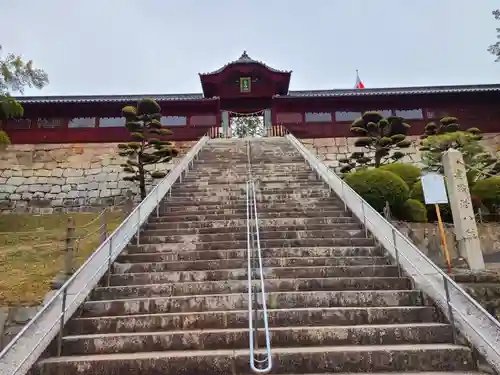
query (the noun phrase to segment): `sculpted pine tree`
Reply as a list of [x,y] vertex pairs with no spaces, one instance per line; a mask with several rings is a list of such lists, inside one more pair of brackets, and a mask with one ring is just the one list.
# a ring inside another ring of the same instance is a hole
[[432,122],[427,124],[421,137],[423,139],[420,150],[422,153],[422,161],[424,165],[424,170],[429,171],[443,173],[442,156],[447,150],[451,148],[459,150],[463,156],[467,171],[467,175],[469,183],[473,183],[478,180],[486,177],[490,175],[496,175],[500,173],[500,164],[497,159],[482,146],[479,142],[482,138],[481,132],[478,128],[473,127],[461,132],[458,119],[454,117],[443,117],[438,124]]
[[122,178],[126,181],[133,181],[138,182],[141,199],[142,201],[146,196],[146,178],[157,179],[165,177],[168,171],[151,171],[149,166],[170,161],[173,157],[177,156],[178,152],[164,137],[172,134],[172,131],[163,126],[160,121],[161,117],[161,109],[158,103],[152,99],[141,99],[136,106],[127,106],[122,109],[122,114],[126,120],[125,125],[130,133],[133,141],[128,143],[118,145],[120,155],[128,158],[126,163],[122,164],[123,170],[131,175]]
[[365,112],[361,118],[353,122],[350,131],[362,136],[354,142],[355,147],[366,148],[366,152],[359,151],[353,153],[347,158],[339,160],[341,167],[340,172],[347,173],[357,168],[378,167],[382,165],[398,161],[405,156],[405,153],[401,152],[400,149],[408,148],[411,144],[405,137],[410,126],[406,123],[402,117],[396,116],[383,117],[379,112]]

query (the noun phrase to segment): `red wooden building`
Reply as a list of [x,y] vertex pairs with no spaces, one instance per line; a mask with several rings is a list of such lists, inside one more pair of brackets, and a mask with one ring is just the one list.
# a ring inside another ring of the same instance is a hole
[[25,118],[4,122],[3,127],[11,138],[12,143],[37,143],[114,142],[128,140],[128,135],[119,112],[124,105],[135,104],[140,97],[153,97],[161,104],[163,115],[162,122],[174,130],[173,140],[196,140],[210,129],[218,133],[222,127],[230,126],[232,115],[244,113],[262,113],[266,124],[282,124],[300,138],[312,138],[350,136],[349,129],[351,122],[367,110],[378,110],[387,115],[395,114],[406,118],[411,125],[411,134],[421,134],[424,126],[427,122],[449,115],[458,117],[465,126],[477,126],[484,132],[500,132],[500,85],[413,87],[365,89],[345,89],[298,91],[288,90],[292,71],[277,70],[251,58],[244,52],[238,60],[229,63],[214,72],[199,74],[203,93],[168,95],[139,95],[18,97],[25,109]]

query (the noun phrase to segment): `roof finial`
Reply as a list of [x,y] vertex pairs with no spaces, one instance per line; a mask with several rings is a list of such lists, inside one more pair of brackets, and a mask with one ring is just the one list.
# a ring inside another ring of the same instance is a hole
[[239,59],[241,60],[242,59],[250,59],[250,58],[247,53],[245,49]]

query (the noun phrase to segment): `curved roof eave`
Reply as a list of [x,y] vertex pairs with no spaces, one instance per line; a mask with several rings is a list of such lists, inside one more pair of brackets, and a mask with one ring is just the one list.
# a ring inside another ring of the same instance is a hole
[[199,73],[200,76],[205,76],[218,74],[225,70],[229,66],[241,64],[255,64],[260,65],[271,71],[275,73],[287,74],[291,74],[293,71],[278,70],[269,66],[263,62],[252,59],[245,50],[238,59],[233,61],[226,64],[220,68],[214,71],[205,73]]

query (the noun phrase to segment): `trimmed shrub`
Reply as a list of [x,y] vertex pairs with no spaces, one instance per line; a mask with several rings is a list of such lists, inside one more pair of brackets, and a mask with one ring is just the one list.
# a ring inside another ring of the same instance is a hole
[[0,148],[4,149],[9,145],[11,144],[10,138],[9,137],[5,131],[1,130],[0,131]]
[[419,179],[421,175],[421,169],[416,166],[411,164],[399,163],[394,163],[390,164],[384,165],[379,168],[391,172],[397,175],[403,179],[411,190],[413,186]]
[[346,183],[373,207],[373,208],[382,213],[387,201],[392,210],[398,211],[409,198],[409,189],[406,183],[397,175],[388,171],[381,170],[379,167],[374,169],[364,169],[346,175],[344,179]]
[[404,204],[402,208],[400,217],[405,220],[412,222],[419,222],[424,223],[428,221],[427,214],[427,209],[423,203],[415,199],[408,199]]
[[490,212],[490,213],[494,213],[500,209],[500,176],[497,176],[478,181],[474,184],[471,190],[471,194],[483,204]]

